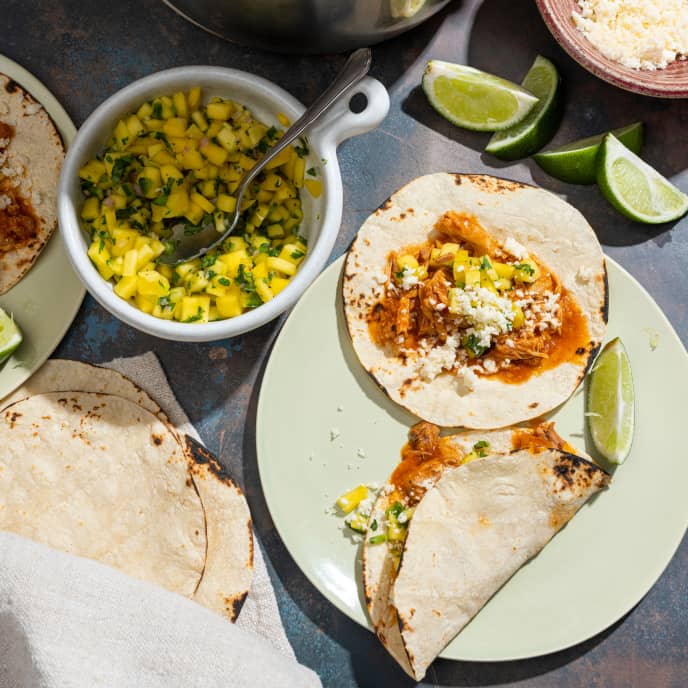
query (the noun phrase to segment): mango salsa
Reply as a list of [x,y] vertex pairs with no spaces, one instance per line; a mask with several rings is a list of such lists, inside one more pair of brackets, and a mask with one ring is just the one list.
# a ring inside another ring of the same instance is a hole
[[[81,168],[79,176],[84,199],[79,216],[92,238],[87,254],[103,278],[111,282],[115,293],[135,307],[158,318],[193,323],[235,317],[272,299],[287,287],[307,253],[307,241],[299,232],[303,216],[300,193],[318,197],[323,191],[319,180],[305,179],[308,148],[305,143],[285,149],[256,179],[242,201],[238,228],[219,249],[201,258],[172,267],[158,262],[161,254],[172,251],[172,228],[181,223],[189,233],[211,225],[222,234],[237,207],[236,190],[243,176],[283,134],[280,128],[257,121],[246,107],[229,99],[214,97],[204,101],[202,90],[196,87],[151,99],[117,122],[106,148]],[[308,175],[315,176],[314,168],[309,168]]]

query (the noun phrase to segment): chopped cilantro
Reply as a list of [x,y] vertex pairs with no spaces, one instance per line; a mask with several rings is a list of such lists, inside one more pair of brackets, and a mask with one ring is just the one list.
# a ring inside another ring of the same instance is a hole
[[380,544],[386,541],[388,539],[387,538],[386,534],[380,534],[374,536],[370,538],[368,542],[373,545]]
[[471,334],[463,338],[462,343],[463,347],[468,350],[469,354],[473,357],[479,357],[484,354],[488,347],[482,346],[479,342],[479,338],[475,334]]
[[143,195],[147,195],[150,190],[151,190],[152,186],[152,182],[149,178],[145,177],[140,177],[138,181],[140,187],[142,191]]
[[231,285],[231,281],[228,278],[224,277],[219,277],[218,279],[218,283],[223,286],[227,286],[227,287]]
[[152,108],[152,112],[153,118],[158,119],[162,118],[162,103],[158,101],[156,101],[155,103],[154,101]]
[[306,138],[302,138],[301,141],[302,145],[298,145],[294,147],[295,151],[299,157],[303,158],[307,156],[310,152]]
[[129,218],[135,212],[135,208],[129,207],[127,208],[123,208],[115,210],[116,219],[121,220]]
[[92,196],[102,200],[104,194],[102,188],[91,182],[87,180],[81,180],[81,189],[83,193],[86,197]]
[[174,307],[174,305],[170,300],[168,296],[161,296],[163,297],[159,297],[157,302],[158,304],[161,308],[170,309]]
[[314,167],[310,167],[306,172],[307,176],[308,175],[316,177],[318,173],[316,168]]
[[161,194],[151,202],[155,205],[162,206],[166,204],[169,198],[174,180],[172,177],[169,177],[167,181],[164,185],[161,190]]
[[531,265],[527,263],[514,264],[515,269],[519,270],[525,273],[529,276],[534,275],[535,271]]
[[255,293],[255,285],[253,276],[250,271],[247,271],[244,264],[240,264],[235,282],[242,290],[248,293]]
[[487,449],[490,447],[489,442],[485,440],[481,440],[473,445],[473,449],[479,457],[483,458],[488,455]]
[[217,254],[211,255],[206,255],[200,258],[200,264],[201,268],[205,269],[209,268],[214,265],[217,259]]
[[404,509],[403,505],[397,501],[391,506],[387,510],[388,515],[393,515],[396,519]]
[[247,296],[245,307],[248,308],[254,308],[259,306],[263,303],[261,298],[256,293],[252,293]]
[[482,271],[485,271],[491,268],[492,268],[492,264],[487,256],[483,256],[481,260],[480,267],[478,268]]
[[299,250],[296,250],[291,253],[291,257],[294,259],[299,259],[306,255],[305,254],[304,252]]
[[112,169],[111,177],[114,184],[118,184],[124,177],[128,167],[133,162],[133,155],[126,155],[116,159]]
[[378,523],[376,518],[372,522],[370,527],[372,531],[376,531],[378,527]]
[[197,321],[202,319],[204,314],[203,310],[201,306],[198,306],[198,308],[197,313],[191,316],[183,321],[185,323],[189,323]]

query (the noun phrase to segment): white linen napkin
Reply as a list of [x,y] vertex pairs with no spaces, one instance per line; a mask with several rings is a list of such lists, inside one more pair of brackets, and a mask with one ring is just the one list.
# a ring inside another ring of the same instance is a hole
[[[280,618],[275,596],[260,546],[254,532],[254,541],[257,545],[254,550],[254,575],[250,591],[236,622],[238,627],[251,631],[266,638],[283,653],[294,660],[295,656],[287,638]],[[156,355],[150,352],[138,356],[126,358],[118,358],[100,365],[117,370],[137,384],[157,402],[176,428],[200,441],[200,437],[177,401]]]
[[264,640],[239,628],[198,604],[157,586],[133,578],[100,563],[60,552],[8,532],[0,532],[0,688],[221,688],[321,688],[321,683],[314,673],[285,657]]

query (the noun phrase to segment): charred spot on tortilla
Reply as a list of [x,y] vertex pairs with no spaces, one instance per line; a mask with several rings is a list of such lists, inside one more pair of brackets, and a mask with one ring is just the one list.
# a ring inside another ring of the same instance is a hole
[[247,591],[232,597],[228,597],[224,599],[226,613],[235,620],[238,616],[243,606],[248,594]]
[[11,94],[15,92],[19,89],[20,89],[19,85],[13,80],[9,79],[5,84],[5,88],[6,92]]

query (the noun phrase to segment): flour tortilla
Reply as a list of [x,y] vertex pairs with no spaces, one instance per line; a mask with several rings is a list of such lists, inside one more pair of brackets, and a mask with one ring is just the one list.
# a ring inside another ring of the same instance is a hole
[[0,254],[0,295],[4,294],[27,273],[57,226],[56,189],[65,151],[63,142],[54,124],[46,112],[32,96],[6,75],[0,73],[0,120],[15,127],[15,134],[7,150],[6,159],[0,161],[0,173],[17,180],[24,198],[30,200],[39,222],[37,235],[31,242],[16,249]]
[[20,388],[0,402],[0,410],[15,402],[37,394],[78,390],[93,393],[107,393],[121,397],[139,405],[159,418],[176,437],[187,458],[190,475],[203,506],[207,544],[203,574],[192,597],[197,602],[233,621],[237,618],[250,587],[253,573],[253,539],[250,513],[243,492],[222,469],[212,455],[197,448],[187,437],[181,437],[157,403],[143,390],[125,376],[115,370],[82,362],[60,359],[50,359]]
[[204,572],[193,599],[197,602],[227,617],[232,621],[236,619],[248,594],[253,574],[253,544],[252,521],[247,502],[241,490],[210,453],[186,436],[186,450],[191,459],[191,474],[202,501],[206,516],[206,532],[208,552]]
[[[362,568],[362,579],[368,614],[378,637],[383,645],[409,675],[414,675],[402,640],[396,610],[392,604],[391,593],[397,573],[397,563],[386,543],[371,545],[367,538],[363,545]],[[489,453],[508,455],[512,450],[517,432],[521,438],[529,436],[537,436],[538,426],[486,431],[468,431],[445,437],[444,441],[450,441],[463,456],[469,454],[476,443],[483,440],[489,442]],[[385,523],[385,513],[395,499],[392,485],[388,482],[380,491],[371,511],[369,522]],[[550,448],[561,447],[563,440],[553,433]],[[578,456],[588,456],[577,449],[575,449]]]
[[137,404],[113,395],[76,392],[57,392],[35,395],[5,408],[0,418],[0,444],[3,448],[0,466],[0,527],[69,553],[98,560],[142,580],[149,581],[190,598],[201,580],[206,556],[204,509],[189,477],[187,460],[174,435],[160,420]]
[[[577,210],[553,194],[532,186],[487,176],[438,173],[417,178],[398,191],[364,222],[347,256],[343,282],[343,299],[346,322],[356,354],[364,367],[391,399],[423,419],[442,426],[462,426],[470,428],[492,428],[503,427],[537,417],[565,401],[579,385],[603,338],[607,319],[607,284],[604,257],[594,231]],[[510,237],[522,245],[552,271],[574,297],[587,320],[590,337],[580,364],[568,362],[534,375],[521,384],[509,384],[490,377],[479,377],[472,390],[462,389],[455,375],[445,371],[429,382],[424,381],[406,360],[387,353],[373,342],[368,329],[367,314],[379,297],[388,253],[425,241],[438,219],[448,210],[474,214],[482,226],[502,245]]]
[[429,490],[419,504],[410,523],[398,572],[392,588],[391,597],[399,622],[403,647],[415,679],[420,680],[433,660],[516,571],[541,550],[591,496],[607,485],[610,476],[585,459],[554,449],[539,451],[524,449],[508,455],[496,454],[446,471],[434,487]]

